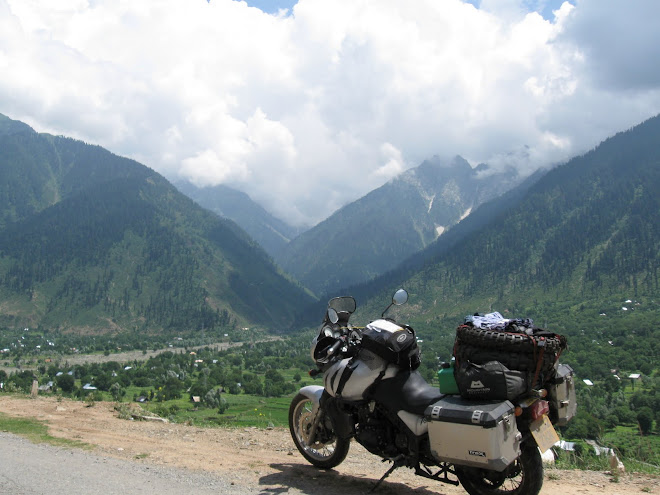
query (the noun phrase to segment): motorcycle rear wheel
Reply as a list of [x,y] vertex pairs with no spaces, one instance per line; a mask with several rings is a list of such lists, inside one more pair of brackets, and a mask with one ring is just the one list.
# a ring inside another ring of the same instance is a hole
[[522,444],[520,457],[503,472],[499,472],[477,468],[461,466],[455,466],[456,474],[463,488],[471,495],[536,495],[540,492],[543,482],[543,468],[541,456],[535,442],[529,441]]
[[340,438],[336,435],[334,421],[330,415],[324,414],[319,422],[313,444],[308,442],[313,420],[313,403],[306,395],[299,394],[292,400],[289,410],[289,428],[296,447],[306,460],[315,466],[324,469],[334,468],[344,460],[349,450],[351,440]]

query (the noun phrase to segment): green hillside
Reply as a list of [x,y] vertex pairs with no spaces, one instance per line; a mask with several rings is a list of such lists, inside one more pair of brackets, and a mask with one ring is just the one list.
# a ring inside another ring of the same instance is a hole
[[[258,325],[276,329],[287,327],[299,307],[310,300],[302,289],[283,276],[263,250],[233,222],[220,218],[196,205],[155,172],[131,160],[116,156],[101,148],[70,139],[40,134],[4,119],[0,133],[0,325],[17,326],[23,325],[93,332],[104,331],[195,331],[241,325]],[[10,128],[19,132],[1,131]]]
[[458,156],[448,162],[435,158],[424,162],[416,168],[409,170],[358,200],[343,207],[327,219],[287,244],[276,259],[287,272],[291,273],[318,295],[330,293],[340,288],[368,281],[394,268],[408,257],[424,249],[476,207],[516,185],[520,180],[514,170],[488,173],[488,166],[482,165],[473,169],[467,161]]
[[658,274],[660,239],[660,149],[660,118],[655,118],[634,129],[611,138],[592,151],[552,171],[532,187],[519,205],[479,232],[466,239],[411,280],[429,296],[452,300],[482,298],[490,305],[509,306],[517,300],[531,302],[544,299],[571,300],[579,304],[608,299],[654,297],[658,294]]
[[426,350],[448,358],[451,352],[455,328],[468,313],[498,311],[509,317],[532,317],[538,325],[569,336],[570,350],[566,357],[585,378],[605,378],[612,369],[653,371],[657,367],[660,315],[658,275],[660,255],[660,116],[629,130],[610,138],[595,149],[552,170],[517,198],[504,197],[482,207],[454,229],[462,235],[451,236],[451,231],[402,269],[350,290],[364,306],[359,314],[366,320],[378,314],[395,288],[401,284],[411,292],[410,304],[399,309],[401,318],[411,322],[423,339]]
[[297,236],[301,230],[293,227],[273,216],[246,194],[230,187],[222,185],[200,188],[189,182],[174,182],[175,186],[183,193],[202,206],[221,216],[229,219],[235,222],[253,238],[268,253],[273,257],[280,253],[290,240]]

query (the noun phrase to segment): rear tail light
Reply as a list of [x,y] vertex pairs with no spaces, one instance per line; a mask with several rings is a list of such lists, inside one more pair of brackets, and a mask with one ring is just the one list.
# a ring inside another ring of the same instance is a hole
[[540,418],[545,414],[549,414],[549,405],[548,401],[542,400],[537,400],[531,407],[531,416],[534,421]]

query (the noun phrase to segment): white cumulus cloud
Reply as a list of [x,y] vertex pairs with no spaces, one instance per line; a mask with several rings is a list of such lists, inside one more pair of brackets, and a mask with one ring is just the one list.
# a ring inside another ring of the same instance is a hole
[[76,137],[133,158],[172,178],[184,177],[200,185],[224,183],[245,191],[275,214],[295,224],[312,224],[428,157],[462,155],[471,162],[519,166],[525,173],[583,152],[610,135],[660,112],[660,3],[653,0],[574,0],[562,3],[556,0],[441,0],[301,0],[269,15],[244,0],[163,0],[156,2],[117,0],[0,0],[0,112],[28,123],[37,130]]

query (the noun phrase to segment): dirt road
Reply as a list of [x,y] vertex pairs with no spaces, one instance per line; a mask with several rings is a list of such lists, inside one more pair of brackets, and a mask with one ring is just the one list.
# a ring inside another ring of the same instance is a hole
[[[253,428],[223,429],[204,429],[191,426],[119,419],[111,403],[99,403],[87,408],[85,403],[48,397],[28,398],[0,394],[0,412],[13,416],[36,418],[47,423],[52,436],[76,440],[93,446],[91,450],[75,451],[75,455],[89,456],[92,464],[100,458],[114,458],[123,460],[140,469],[151,466],[161,472],[165,478],[181,471],[200,478],[205,491],[211,478],[215,493],[306,494],[350,495],[367,493],[388,467],[353,442],[347,460],[335,470],[321,471],[309,466],[293,447],[288,430],[281,428],[266,430]],[[645,493],[660,494],[660,482],[658,478],[639,475],[626,475],[615,483],[607,473],[562,471],[549,468],[541,494],[627,495]],[[430,481],[414,476],[410,470],[400,469],[395,471],[377,491],[382,495],[466,494],[461,488]],[[104,471],[104,479],[119,477],[116,482],[123,486],[122,495],[146,492],[122,481],[121,476],[129,476],[126,469]],[[7,476],[7,466],[0,463],[0,481]],[[41,449],[44,455],[60,449]],[[20,462],[20,444],[14,457]]]
[[214,495],[225,493],[236,495],[248,495],[253,492],[237,490],[222,479],[209,474],[118,459],[91,453],[78,449],[63,449],[44,444],[34,444],[21,437],[6,433],[0,432],[0,494],[7,495],[102,495],[150,494],[167,495],[175,495],[193,493],[197,495]]

